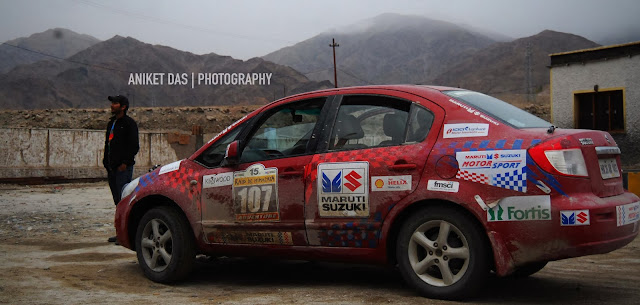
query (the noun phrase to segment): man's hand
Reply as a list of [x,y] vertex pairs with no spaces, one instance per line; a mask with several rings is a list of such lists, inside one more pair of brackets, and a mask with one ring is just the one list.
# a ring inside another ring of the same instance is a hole
[[118,172],[121,172],[126,170],[127,166],[126,164],[121,164],[117,169]]

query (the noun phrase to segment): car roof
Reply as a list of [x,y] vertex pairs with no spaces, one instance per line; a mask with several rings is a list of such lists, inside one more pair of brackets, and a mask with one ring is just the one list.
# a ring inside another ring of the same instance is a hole
[[465,89],[444,86],[426,85],[396,84],[398,85],[373,85],[361,86],[343,87],[326,89],[307,92],[302,93],[286,97],[280,100],[300,97],[307,95],[314,95],[318,94],[322,95],[339,94],[343,91],[348,91],[369,90],[376,89],[400,91],[420,95],[427,95],[435,93],[434,91],[440,92],[450,90],[467,90]]

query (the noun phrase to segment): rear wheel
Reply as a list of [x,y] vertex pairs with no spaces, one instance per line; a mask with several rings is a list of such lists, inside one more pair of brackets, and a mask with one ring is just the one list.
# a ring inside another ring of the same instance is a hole
[[471,295],[480,289],[489,272],[489,249],[481,228],[468,216],[455,209],[444,207],[428,207],[417,212],[406,221],[399,233],[396,252],[400,271],[406,282],[415,288],[421,295],[432,298],[449,299],[462,299]]
[[153,281],[157,282],[166,283],[182,279],[191,271],[195,257],[195,243],[187,220],[175,210],[168,207],[159,207],[148,211],[142,218],[137,228],[136,241],[136,248],[139,264],[147,277]]

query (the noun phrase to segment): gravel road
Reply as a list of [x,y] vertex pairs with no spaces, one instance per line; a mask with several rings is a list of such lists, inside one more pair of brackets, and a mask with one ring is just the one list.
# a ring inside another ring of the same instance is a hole
[[[34,186],[0,185],[0,298],[0,303],[15,304],[92,304],[96,303],[161,304],[445,304],[458,303],[425,299],[416,295],[413,290],[405,286],[398,272],[392,268],[346,264],[228,258],[214,259],[199,258],[194,272],[188,281],[172,286],[153,283],[143,276],[132,251],[106,242],[107,238],[114,235],[113,220],[114,208],[106,182],[86,184],[69,184]],[[611,253],[553,262],[540,272],[531,277],[517,280],[492,278],[485,292],[470,302],[474,304],[540,304],[638,304],[640,297],[640,238],[623,248]]]

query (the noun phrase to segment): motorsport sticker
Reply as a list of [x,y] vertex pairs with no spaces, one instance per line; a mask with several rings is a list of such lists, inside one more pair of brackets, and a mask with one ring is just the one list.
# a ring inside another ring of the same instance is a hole
[[436,191],[449,192],[457,193],[459,189],[459,182],[453,181],[430,180],[429,180],[427,185],[427,189],[432,191]]
[[293,244],[291,232],[281,232],[259,231],[216,231],[209,235],[209,240],[214,243],[237,244],[261,244],[284,245],[291,245]]
[[320,217],[369,217],[369,195],[368,191],[369,171],[369,162],[346,162],[344,163],[322,163],[318,165],[318,182],[317,186],[318,192],[318,208]]
[[412,175],[403,175],[401,176],[374,176],[371,178],[372,184],[372,191],[402,191],[411,190],[412,180]]
[[233,185],[234,178],[233,180],[234,173],[232,172],[225,172],[227,173],[223,173],[203,176],[203,188],[207,188]]
[[277,183],[277,168],[266,168],[261,164],[253,164],[243,171],[234,172],[232,189],[236,221],[247,222],[279,221],[279,211]]
[[464,123],[460,124],[444,124],[443,134],[443,138],[449,138],[472,137],[477,137],[488,136],[489,124],[469,123]]
[[487,210],[487,222],[504,221],[521,221],[544,220],[551,220],[551,211],[550,196],[546,195],[537,195],[535,196],[521,196],[507,197],[500,199],[496,206]]
[[589,225],[590,221],[589,210],[568,210],[564,211],[560,211],[561,219],[561,226],[574,226]]
[[180,167],[181,161],[183,160],[179,160],[169,164],[162,166],[159,172],[159,175],[178,170]]
[[621,226],[637,222],[640,220],[640,201],[620,206],[616,206],[617,217],[617,226]]
[[527,178],[525,169],[526,165],[526,150],[497,150],[495,151],[475,151],[457,152],[456,157],[459,167],[456,178],[465,180],[522,192],[527,192],[527,187],[526,182]]

